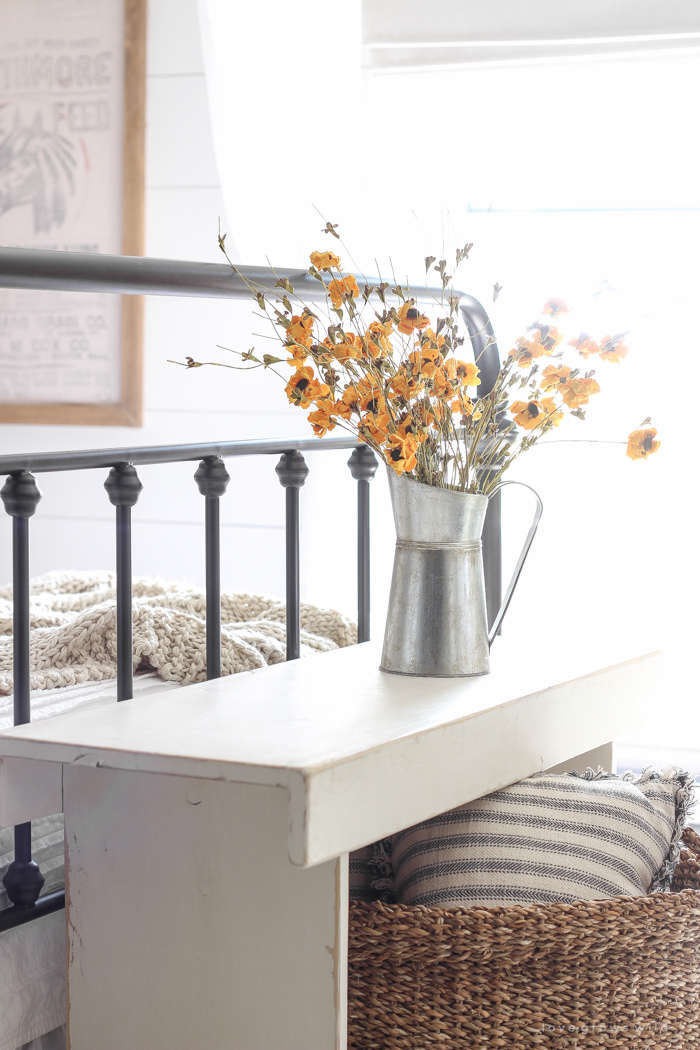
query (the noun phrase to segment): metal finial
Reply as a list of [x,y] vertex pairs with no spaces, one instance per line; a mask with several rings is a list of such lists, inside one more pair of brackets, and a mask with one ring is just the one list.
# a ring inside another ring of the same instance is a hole
[[292,451],[283,453],[275,469],[280,481],[281,485],[286,488],[294,488],[298,489],[303,486],[308,475],[309,471],[303,456],[299,451]]
[[133,507],[137,502],[143,487],[135,468],[131,464],[123,463],[112,468],[104,485],[111,503],[115,506],[122,506]]
[[38,504],[43,496],[37,485],[34,477],[28,470],[15,474],[10,474],[0,492],[0,496],[4,504],[6,512],[11,516],[29,518],[35,513]]
[[219,497],[224,494],[231,479],[223,460],[219,457],[208,457],[201,461],[197,470],[194,475],[195,480],[202,495],[210,498]]
[[39,897],[45,881],[37,863],[33,861],[12,861],[2,881],[9,899],[15,906],[26,907],[34,905]]
[[367,444],[363,444],[354,449],[347,463],[353,478],[357,481],[371,481],[374,477],[379,466],[379,462],[372,449]]

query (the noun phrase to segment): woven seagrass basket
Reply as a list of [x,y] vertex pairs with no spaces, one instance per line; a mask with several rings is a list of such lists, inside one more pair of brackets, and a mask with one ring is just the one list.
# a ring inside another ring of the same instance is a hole
[[349,999],[349,1047],[355,1050],[466,1050],[479,1047],[518,1050],[603,1047],[642,1050],[700,1050],[700,837],[687,828],[683,836],[684,847],[670,893],[538,906],[440,908],[352,902],[350,906]]

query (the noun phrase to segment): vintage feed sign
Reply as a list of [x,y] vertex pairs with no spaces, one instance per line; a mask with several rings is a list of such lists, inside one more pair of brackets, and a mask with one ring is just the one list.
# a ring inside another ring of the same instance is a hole
[[[143,0],[0,0],[0,246],[68,251],[140,254],[142,231],[142,131],[138,126],[138,83],[143,97]],[[0,289],[0,420],[108,423],[140,421],[136,369],[140,370],[138,303],[113,295]]]

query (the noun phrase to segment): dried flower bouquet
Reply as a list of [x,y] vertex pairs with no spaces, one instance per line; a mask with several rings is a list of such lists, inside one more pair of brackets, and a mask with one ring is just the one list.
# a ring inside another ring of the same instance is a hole
[[[584,333],[569,341],[571,363],[564,363],[563,336],[553,322],[570,311],[561,299],[549,299],[538,318],[508,353],[491,391],[478,397],[479,363],[456,356],[465,342],[458,323],[459,300],[445,259],[425,258],[426,276],[433,266],[443,286],[439,295],[426,289],[426,297],[440,314],[433,326],[405,285],[383,281],[360,288],[354,275],[343,272],[340,259],[332,250],[311,253],[308,273],[325,288],[323,309],[304,303],[287,278],[280,278],[272,289],[254,285],[230,263],[247,285],[284,351],[285,357],[236,351],[244,364],[222,367],[271,369],[284,380],[288,401],[305,410],[315,433],[321,438],[337,426],[353,432],[382,456],[393,470],[429,485],[488,495],[515,460],[558,426],[567,414],[584,420],[586,404],[601,391],[590,358],[617,365],[629,354],[623,335],[608,335],[597,341]],[[632,459],[647,459],[660,445],[648,419],[629,435],[627,453]],[[456,250],[455,271],[467,257],[472,245]],[[276,368],[286,362],[294,371],[288,381]],[[328,222],[324,231],[338,238],[335,226]],[[186,368],[204,364],[187,357]],[[223,236],[219,244],[226,254]]]

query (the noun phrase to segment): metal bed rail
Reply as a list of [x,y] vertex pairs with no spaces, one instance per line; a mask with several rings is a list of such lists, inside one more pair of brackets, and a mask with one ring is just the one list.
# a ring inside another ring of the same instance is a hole
[[[297,294],[311,301],[324,300],[326,293],[320,282],[302,269],[220,264],[138,257],[0,247],[0,288],[59,290],[126,294],[241,299],[252,299],[249,283],[272,291],[278,279],[289,279]],[[481,303],[474,297],[458,289],[450,292],[459,299],[461,313],[469,334],[481,371],[480,396],[492,390],[500,365],[498,350],[489,317]],[[418,301],[439,301],[443,289],[424,285],[409,285],[409,294]],[[379,279],[356,274],[357,283],[368,281],[370,285],[379,285]]]
[[[13,631],[14,725],[30,722],[30,650],[29,523],[42,497],[34,473],[110,468],[104,485],[116,516],[117,638],[117,702],[133,698],[131,539],[131,510],[143,489],[135,466],[199,460],[194,478],[205,501],[206,631],[207,679],[221,677],[220,545],[219,506],[230,480],[224,459],[237,456],[280,454],[275,470],[286,493],[286,632],[287,660],[300,656],[299,492],[309,472],[302,452],[352,449],[347,465],[358,484],[358,643],[370,637],[370,586],[369,485],[379,466],[372,449],[353,438],[304,438],[263,440],[92,450],[0,456],[0,475],[8,475],[0,494],[6,511],[13,519]],[[287,277],[306,298],[318,300],[326,296],[318,281],[303,271],[176,261],[63,252],[0,248],[0,287],[242,299],[251,296],[247,281],[270,288],[278,278]],[[31,856],[31,826],[29,822],[15,827],[15,858],[3,881],[13,906],[0,912],[0,932],[64,906],[64,892],[39,897],[44,880]],[[460,307],[481,371],[480,397],[491,390],[501,363],[488,316],[479,301],[458,291]],[[496,498],[491,503],[484,531],[484,560],[490,618],[499,606],[501,589],[500,508]],[[440,296],[441,288],[412,287],[410,293],[418,300]]]

